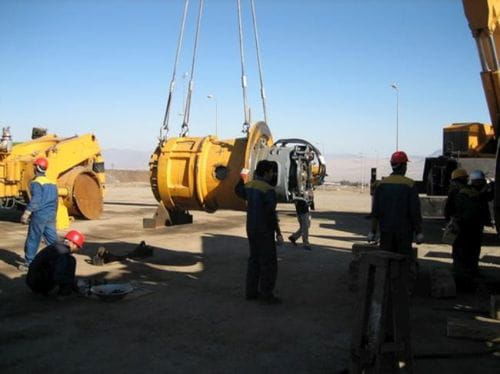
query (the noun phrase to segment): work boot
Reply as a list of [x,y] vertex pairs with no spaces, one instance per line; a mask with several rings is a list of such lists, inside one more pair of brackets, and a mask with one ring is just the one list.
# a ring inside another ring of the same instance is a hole
[[296,242],[297,238],[296,240],[293,236],[289,236],[288,238],[291,243],[295,246],[296,246]]

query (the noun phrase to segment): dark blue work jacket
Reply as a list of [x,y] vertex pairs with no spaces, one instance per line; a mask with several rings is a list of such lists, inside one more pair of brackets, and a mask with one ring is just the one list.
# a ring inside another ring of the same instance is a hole
[[372,214],[379,221],[380,231],[385,232],[412,233],[421,231],[422,220],[419,197],[415,182],[411,179],[401,175],[393,174],[382,180],[375,190],[373,199]]
[[277,217],[276,213],[277,197],[274,189],[270,184],[263,180],[255,179],[245,184],[241,180],[238,184],[235,189],[236,194],[247,201],[247,216],[246,227],[248,233],[274,233],[277,227]]

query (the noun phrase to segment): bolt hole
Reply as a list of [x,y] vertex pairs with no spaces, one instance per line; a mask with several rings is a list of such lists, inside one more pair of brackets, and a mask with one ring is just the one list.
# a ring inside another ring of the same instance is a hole
[[228,174],[228,168],[220,165],[215,168],[215,175],[216,179],[221,180],[221,181],[227,178]]

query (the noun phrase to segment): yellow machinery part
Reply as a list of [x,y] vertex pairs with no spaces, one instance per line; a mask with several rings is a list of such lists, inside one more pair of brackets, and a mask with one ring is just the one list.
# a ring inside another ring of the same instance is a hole
[[458,149],[456,145],[451,149],[454,151],[459,151],[470,156],[477,155],[482,152],[487,143],[494,137],[493,125],[475,122],[471,122],[469,123],[455,123],[443,128],[443,137],[445,142],[444,146],[447,147],[447,143],[453,143],[453,133],[460,137],[465,147],[464,149]]
[[0,199],[13,199],[29,201],[29,185],[34,176],[33,161],[40,156],[48,159],[49,165],[46,176],[51,180],[56,181],[59,188],[59,197],[57,217],[57,227],[60,229],[69,227],[69,214],[91,219],[97,219],[102,213],[105,177],[104,170],[104,163],[98,142],[92,133],[68,138],[60,138],[55,135],[48,135],[13,146],[11,151],[0,153]]
[[58,181],[58,186],[65,188],[68,192],[63,199],[64,204],[67,208],[69,213],[74,216],[80,216],[89,219],[98,219],[102,213],[103,203],[103,196],[98,178],[94,172],[88,168],[83,166],[77,166],[60,177]]
[[499,23],[500,13],[500,0],[463,0],[464,10],[469,23],[470,28],[473,30],[485,29],[495,33]]
[[500,0],[463,0],[464,10],[473,36],[476,42],[482,68],[481,77],[491,119],[496,134],[500,133],[500,74],[497,55],[500,50]]
[[70,219],[69,215],[68,210],[64,204],[62,197],[58,197],[58,206],[56,216],[56,229],[59,230],[63,230],[69,228],[70,224]]
[[203,210],[209,212],[213,212],[218,209],[244,210],[245,206],[244,202],[235,195],[234,188],[239,181],[241,169],[245,167],[253,171],[257,162],[265,156],[268,149],[272,144],[272,138],[266,123],[258,122],[250,130],[248,138],[221,140],[214,136],[200,137],[189,137],[171,138],[162,142],[153,154],[150,161],[151,181],[152,190],[157,200],[162,202],[168,210]]

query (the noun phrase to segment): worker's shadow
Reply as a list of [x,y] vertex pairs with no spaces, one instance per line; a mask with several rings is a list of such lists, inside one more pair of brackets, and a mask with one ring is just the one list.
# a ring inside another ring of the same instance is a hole
[[21,217],[23,213],[23,210],[22,210],[14,208],[12,209],[0,209],[0,221],[8,222],[12,222],[19,223]]
[[480,258],[480,262],[487,263],[491,264],[500,265],[500,258],[499,256],[485,255]]
[[[367,237],[366,235],[370,228],[370,222],[367,213],[350,212],[316,211],[311,211],[311,219],[314,221],[318,221],[320,228],[342,231],[356,235],[358,237],[338,237],[341,240],[361,240]],[[337,237],[327,237],[326,238],[336,239]]]
[[[87,242],[84,248],[80,253],[89,257],[85,262],[99,267],[104,266],[108,263],[138,264],[151,265],[178,266],[191,266],[201,261],[201,255],[185,252],[175,251],[163,248],[145,245],[151,249],[151,254],[144,252],[140,253],[136,251],[141,248],[141,243],[117,242]],[[101,262],[94,260],[98,252],[98,248],[104,248],[107,254],[106,258]]]
[[20,264],[25,263],[25,262],[24,258],[23,258],[16,253],[10,250],[2,248],[0,248],[0,260],[12,266],[16,267]]

